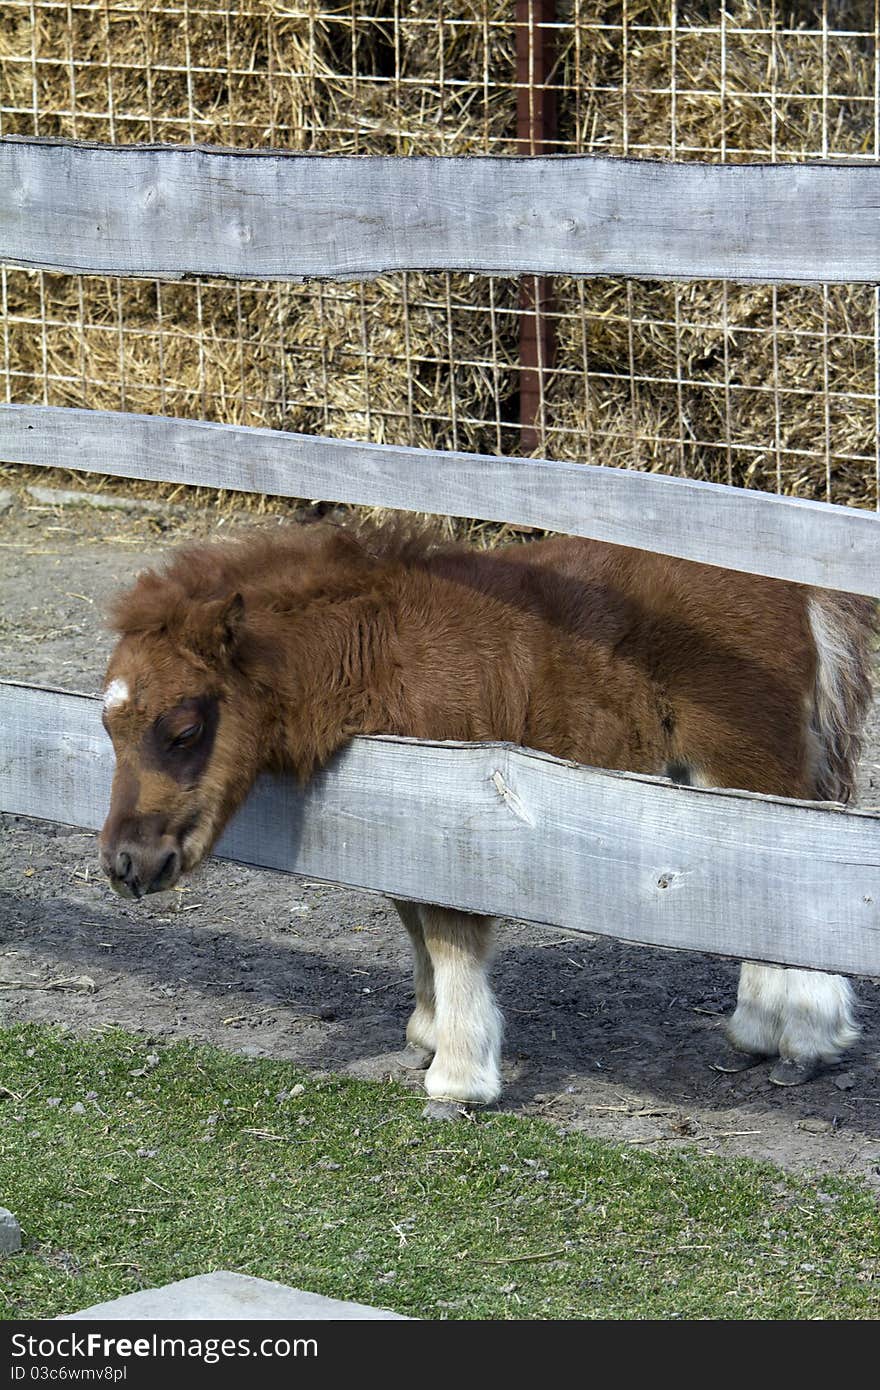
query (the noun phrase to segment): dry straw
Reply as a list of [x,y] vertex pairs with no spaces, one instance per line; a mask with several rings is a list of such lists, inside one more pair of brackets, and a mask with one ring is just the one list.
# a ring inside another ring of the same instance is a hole
[[[359,285],[165,284],[8,271],[4,272],[3,368],[9,398],[196,416],[392,442],[496,452],[518,452],[518,284],[503,278],[411,274]],[[500,153],[515,150],[516,116],[514,4],[506,0],[360,0],[355,5],[194,0],[190,4],[12,2],[0,22],[0,116],[2,131],[126,142],[151,140],[362,153]],[[876,505],[876,305],[872,287],[785,288],[558,280],[554,289],[558,350],[545,398],[543,454],[676,472],[865,506]],[[681,24],[668,0],[618,5],[558,0],[559,150],[731,160],[874,156],[878,122],[874,6],[856,3],[687,5]]]

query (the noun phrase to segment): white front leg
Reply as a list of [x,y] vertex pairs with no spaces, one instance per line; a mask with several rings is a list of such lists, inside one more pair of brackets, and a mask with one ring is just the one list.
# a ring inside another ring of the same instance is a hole
[[492,919],[434,906],[423,906],[420,912],[425,943],[433,968],[435,1004],[435,1057],[425,1077],[426,1090],[431,1099],[487,1104],[496,1100],[501,1090],[500,1055],[503,1022],[487,977],[494,925]]

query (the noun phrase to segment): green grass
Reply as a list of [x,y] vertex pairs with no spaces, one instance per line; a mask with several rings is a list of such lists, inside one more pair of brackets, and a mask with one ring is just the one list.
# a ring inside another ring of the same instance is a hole
[[0,1202],[17,1213],[25,1232],[26,1250],[0,1260],[0,1317],[47,1317],[134,1290],[223,1267],[428,1318],[862,1318],[880,1316],[880,1212],[867,1188],[842,1180],[802,1181],[762,1164],[718,1160],[689,1151],[658,1154],[561,1134],[542,1121],[490,1114],[471,1124],[429,1125],[420,1119],[421,1098],[394,1086],[312,1076],[280,1062],[250,1060],[180,1043],[161,1049],[119,1032],[79,1041],[66,1032],[27,1026],[0,1032],[0,1083],[12,1092],[0,1106]]

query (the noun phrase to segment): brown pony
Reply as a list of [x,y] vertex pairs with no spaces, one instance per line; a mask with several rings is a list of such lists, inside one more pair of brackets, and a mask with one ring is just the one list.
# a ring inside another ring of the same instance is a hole
[[[595,766],[671,776],[680,781],[802,798],[847,800],[853,788],[859,734],[870,697],[870,648],[877,621],[874,602],[580,539],[560,538],[486,552],[439,542],[401,527],[348,529],[325,525],[256,531],[242,541],[183,550],[160,573],[148,571],[114,603],[113,624],[120,636],[105,677],[104,720],[117,756],[110,811],[101,836],[101,863],[117,892],[135,898],[170,887],[204,858],[262,771],[291,771],[305,781],[354,735],[381,732],[427,739],[508,741]],[[416,1004],[406,1032],[412,1051],[433,1056],[424,1081],[431,1098],[486,1104],[499,1096],[501,1020],[487,977],[492,920],[436,906],[397,903],[414,952]],[[839,976],[746,963],[727,1035],[733,1047],[722,1065],[733,1070],[767,1056],[778,1058],[771,1077],[782,1085],[806,1080],[857,1037],[849,984]]]

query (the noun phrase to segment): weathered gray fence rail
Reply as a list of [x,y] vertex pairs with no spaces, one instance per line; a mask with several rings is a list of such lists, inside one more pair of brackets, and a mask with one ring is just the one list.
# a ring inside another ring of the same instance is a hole
[[519,523],[579,535],[784,579],[880,596],[880,515],[850,509],[684,479],[579,464],[404,448],[252,428],[150,416],[51,407],[0,405],[0,459],[137,478]]
[[175,279],[194,274],[287,280],[311,277],[360,278],[401,270],[463,270],[493,272],[808,282],[880,280],[880,167],[871,164],[705,165],[589,157],[543,159],[382,157],[358,158],[152,146],[105,146],[11,136],[0,142],[0,246],[6,262],[41,268]]
[[[221,842],[219,853],[242,861],[398,895],[658,945],[853,973],[880,974],[880,817],[738,793],[697,791],[654,779],[597,771],[505,745],[425,743],[384,737],[356,739],[304,793],[290,780],[263,780]],[[106,814],[113,760],[110,744],[100,725],[100,702],[90,697],[0,683],[0,806],[15,813],[98,829]]]

